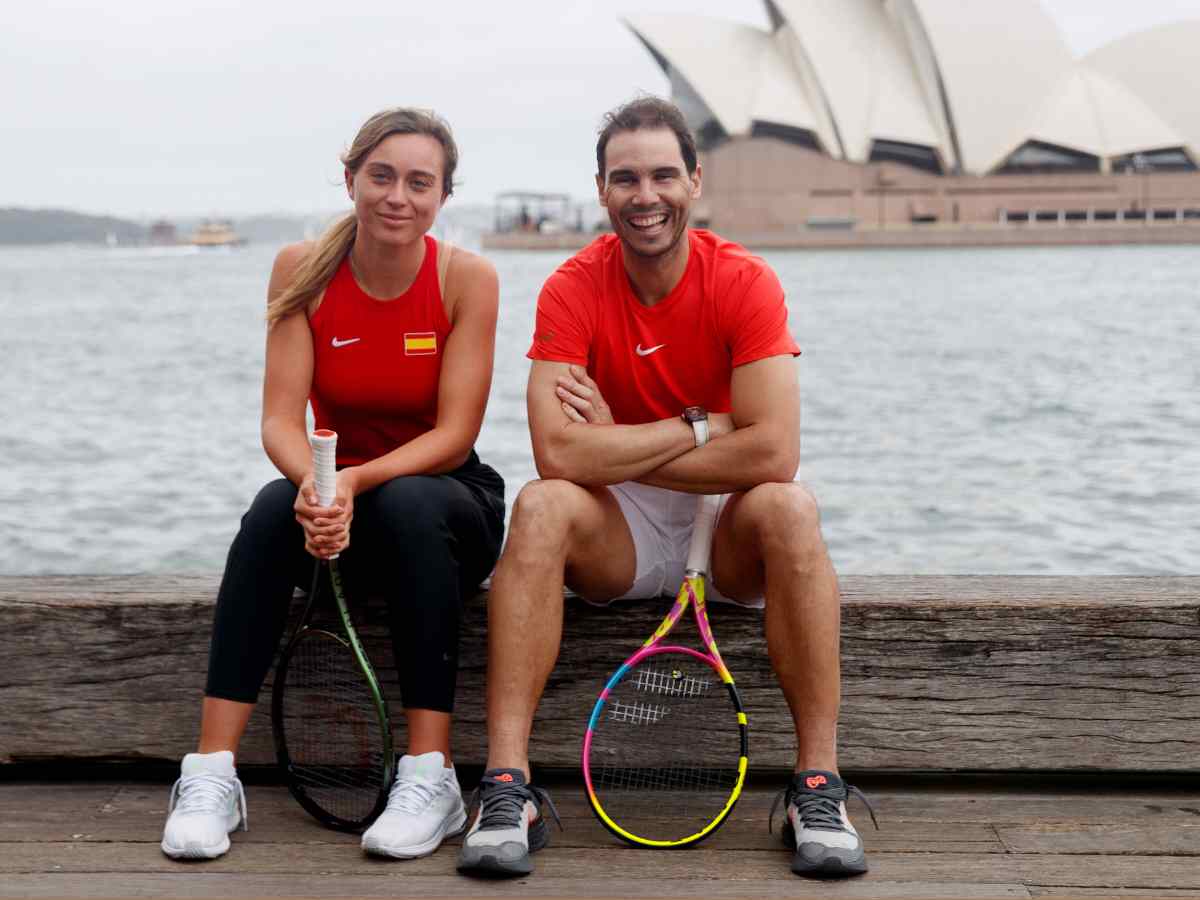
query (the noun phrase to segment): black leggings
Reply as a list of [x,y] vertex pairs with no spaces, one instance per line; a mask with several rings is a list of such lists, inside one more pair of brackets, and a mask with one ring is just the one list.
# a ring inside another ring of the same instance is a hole
[[[392,641],[404,707],[452,712],[458,659],[458,629],[463,603],[492,569],[499,554],[503,533],[504,485],[500,476],[473,453],[459,470],[442,475],[398,477],[356,497],[350,544],[338,563],[353,596],[355,587],[376,589],[388,599]],[[230,549],[217,601],[206,691],[206,696],[254,703],[285,628],[295,586],[309,589],[315,560],[304,549],[304,535],[292,511],[298,488],[285,478],[268,483],[255,498]]]

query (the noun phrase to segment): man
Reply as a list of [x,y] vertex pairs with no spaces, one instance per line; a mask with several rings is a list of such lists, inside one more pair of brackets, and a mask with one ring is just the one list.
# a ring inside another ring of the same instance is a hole
[[[838,589],[810,492],[794,481],[799,459],[799,391],[782,287],[768,265],[736,245],[688,227],[689,207],[701,194],[701,173],[692,136],[678,108],[663,100],[645,96],[608,113],[597,146],[597,187],[614,229],[569,260],[548,279],[539,298],[527,400],[535,463],[542,480],[525,485],[514,506],[508,542],[494,573],[489,604],[488,767],[480,786],[480,813],[463,842],[459,865],[461,871],[520,875],[532,872],[529,853],[546,845],[547,827],[539,809],[548,796],[531,783],[527,746],[535,709],[556,659],[561,638],[564,582],[589,601],[652,597],[674,592],[682,576],[694,502],[670,502],[684,494],[727,494],[713,539],[710,596],[754,606],[764,605],[768,652],[794,719],[797,737],[796,774],[786,793],[787,815],[795,835],[794,872],[815,877],[866,872],[862,845],[844,810],[848,787],[837,775],[836,730],[840,698]],[[681,411],[697,404],[707,408],[710,441],[700,448]]]

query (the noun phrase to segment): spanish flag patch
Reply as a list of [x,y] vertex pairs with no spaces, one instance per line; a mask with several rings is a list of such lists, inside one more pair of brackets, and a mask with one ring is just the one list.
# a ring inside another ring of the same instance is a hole
[[421,333],[404,333],[404,349],[405,355],[435,355],[437,351],[437,337],[435,332],[425,332]]

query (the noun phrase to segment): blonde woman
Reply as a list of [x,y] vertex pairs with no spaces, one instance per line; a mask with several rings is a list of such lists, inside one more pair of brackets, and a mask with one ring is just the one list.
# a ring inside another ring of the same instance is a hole
[[[174,858],[216,858],[228,850],[230,833],[246,822],[245,798],[234,767],[237,748],[284,628],[293,587],[307,584],[314,560],[340,554],[346,577],[381,586],[391,602],[391,629],[409,739],[385,812],[362,837],[367,852],[402,858],[425,855],[464,826],[465,813],[449,747],[457,663],[458,623],[463,601],[493,567],[502,542],[504,481],[472,450],[484,415],[492,373],[499,289],[494,268],[479,256],[440,244],[427,234],[452,188],[458,153],[448,125],[431,112],[394,108],[368,119],[343,157],[346,187],[355,209],[317,241],[286,246],[276,258],[269,285],[262,425],[263,448],[284,477],[266,485],[253,502],[230,549],[217,602],[199,746],[183,760],[162,842],[163,852]],[[318,427],[338,432],[336,501],[329,507],[318,506],[305,418],[310,401]],[[405,335],[420,334],[419,352],[407,353]]]

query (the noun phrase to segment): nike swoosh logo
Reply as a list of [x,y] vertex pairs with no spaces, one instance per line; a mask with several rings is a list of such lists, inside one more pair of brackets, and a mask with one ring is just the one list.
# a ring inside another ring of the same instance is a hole
[[333,337],[332,341],[332,345],[335,349],[341,347],[358,342],[362,338],[353,338],[339,341],[336,337]]
[[649,355],[664,347],[666,343],[660,344],[650,348],[642,349],[640,343],[634,348],[637,355],[644,357]]

